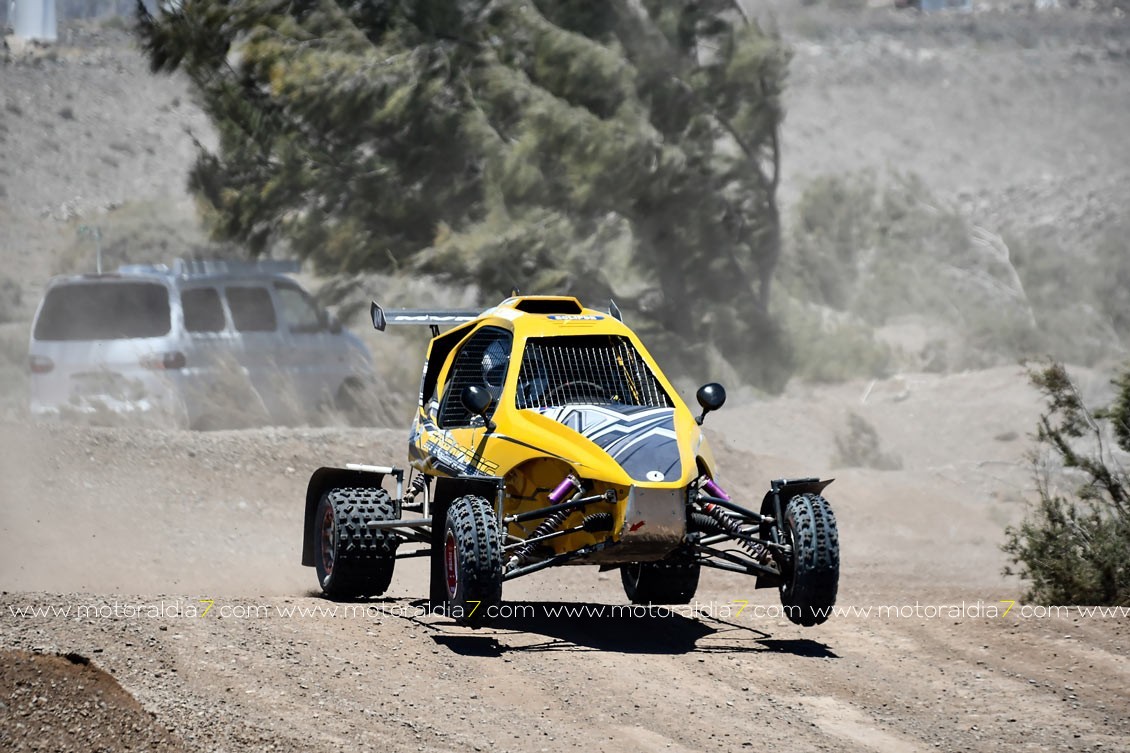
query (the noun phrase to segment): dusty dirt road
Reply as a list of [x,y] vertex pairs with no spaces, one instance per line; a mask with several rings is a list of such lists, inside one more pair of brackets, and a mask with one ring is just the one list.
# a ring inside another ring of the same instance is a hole
[[[1032,424],[1038,406],[1017,367],[955,376],[923,376],[790,394],[772,401],[729,406],[709,421],[727,486],[759,494],[771,476],[808,472],[840,476],[828,490],[840,520],[844,562],[839,603],[846,611],[819,628],[799,629],[772,612],[778,598],[739,576],[708,570],[693,607],[652,614],[612,614],[625,601],[617,576],[590,568],[560,568],[506,584],[505,601],[512,614],[477,632],[422,611],[427,579],[423,560],[401,561],[388,597],[360,604],[334,604],[315,595],[313,572],[298,566],[303,492],[307,474],[321,463],[398,459],[405,453],[403,432],[381,430],[271,429],[205,434],[9,425],[0,427],[5,483],[0,509],[0,645],[28,671],[0,671],[0,734],[12,749],[33,751],[47,730],[75,729],[41,750],[83,750],[93,716],[83,714],[62,660],[27,659],[27,654],[75,654],[110,674],[149,715],[129,724],[141,749],[332,751],[393,750],[877,750],[1130,750],[1130,618],[1071,615],[1042,617],[1000,601],[1019,599],[1023,586],[1000,576],[1002,526],[1019,515],[1027,477],[1026,441],[1001,427]],[[832,437],[843,423],[847,405],[878,428],[884,449],[899,455],[903,470],[831,469]]]

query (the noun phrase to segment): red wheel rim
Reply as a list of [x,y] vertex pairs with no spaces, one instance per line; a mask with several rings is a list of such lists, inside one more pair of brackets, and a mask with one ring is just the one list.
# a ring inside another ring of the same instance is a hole
[[450,531],[446,534],[444,552],[445,568],[448,597],[454,599],[458,588],[458,571],[456,557],[456,543],[454,535]]

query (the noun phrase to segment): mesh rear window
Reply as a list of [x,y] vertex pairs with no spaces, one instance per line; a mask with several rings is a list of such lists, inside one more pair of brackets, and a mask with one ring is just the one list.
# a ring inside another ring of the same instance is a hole
[[574,403],[625,405],[651,407],[671,407],[672,403],[645,361],[627,338],[619,336],[570,336],[546,338],[531,338],[527,342],[518,379],[517,408],[548,408]]
[[138,282],[111,282],[102,281],[61,285],[51,288],[46,297],[36,323],[34,335],[37,340],[54,341],[105,340],[154,337],[166,335],[170,330],[170,311],[168,290],[164,285]]

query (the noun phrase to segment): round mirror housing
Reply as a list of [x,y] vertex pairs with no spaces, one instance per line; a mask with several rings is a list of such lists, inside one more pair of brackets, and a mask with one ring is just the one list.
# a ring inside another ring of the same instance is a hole
[[493,402],[493,397],[489,389],[484,386],[474,385],[465,385],[460,394],[460,398],[463,405],[470,413],[482,417],[488,428],[493,428],[487,414]]
[[726,392],[723,386],[717,383],[708,383],[699,388],[696,395],[698,402],[703,410],[701,414],[696,420],[699,425],[701,425],[707,413],[718,409],[722,407],[726,400]]

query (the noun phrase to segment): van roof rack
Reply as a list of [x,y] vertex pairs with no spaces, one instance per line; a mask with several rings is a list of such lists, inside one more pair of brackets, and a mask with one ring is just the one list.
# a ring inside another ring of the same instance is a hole
[[118,270],[119,274],[151,274],[187,277],[196,276],[225,275],[297,274],[301,268],[301,263],[296,260],[255,260],[251,261],[235,260],[183,259],[177,258],[172,265],[162,264],[133,264],[120,266]]

